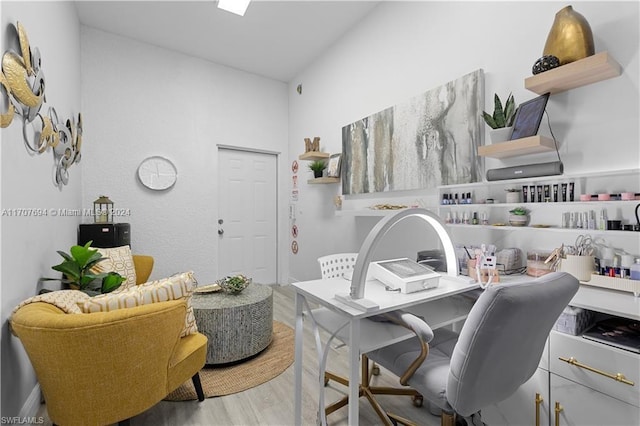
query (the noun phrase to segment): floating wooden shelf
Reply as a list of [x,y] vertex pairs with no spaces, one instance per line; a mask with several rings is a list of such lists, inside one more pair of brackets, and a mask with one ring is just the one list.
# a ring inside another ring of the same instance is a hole
[[328,159],[330,156],[330,154],[325,152],[311,151],[310,151],[303,154],[299,155],[299,160],[306,160],[311,161]]
[[506,158],[523,155],[547,152],[555,150],[555,144],[552,139],[542,136],[537,135],[531,137],[523,138],[489,145],[479,146],[478,149],[478,155],[481,156],[495,158]]
[[308,180],[307,183],[310,184],[326,184],[337,183],[341,182],[339,177],[320,177],[322,178],[317,178]]
[[549,92],[552,94],[561,92],[597,82],[619,76],[621,73],[621,65],[605,51],[585,58],[533,76],[525,79],[525,88],[538,94],[543,94]]

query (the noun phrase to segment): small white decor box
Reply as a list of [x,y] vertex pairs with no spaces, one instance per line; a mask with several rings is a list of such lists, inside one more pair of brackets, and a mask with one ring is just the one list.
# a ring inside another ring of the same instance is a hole
[[431,269],[407,258],[396,259],[373,262],[370,264],[369,271],[372,277],[378,280],[392,289],[399,289],[403,293],[410,293],[438,287],[440,275]]

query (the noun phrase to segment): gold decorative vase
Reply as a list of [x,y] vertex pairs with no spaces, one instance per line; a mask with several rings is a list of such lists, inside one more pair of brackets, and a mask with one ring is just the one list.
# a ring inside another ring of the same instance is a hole
[[589,24],[583,15],[573,10],[572,6],[569,5],[557,12],[552,26],[545,44],[543,55],[552,55],[558,57],[561,65],[563,65],[595,54],[593,35]]

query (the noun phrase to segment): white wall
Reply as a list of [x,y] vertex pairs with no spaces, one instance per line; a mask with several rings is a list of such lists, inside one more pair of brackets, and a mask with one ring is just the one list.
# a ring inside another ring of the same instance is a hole
[[[4,214],[0,217],[2,233],[1,304],[2,329],[1,342],[2,383],[1,388],[2,416],[17,416],[30,395],[37,407],[40,395],[32,394],[36,381],[31,365],[18,339],[10,334],[7,320],[13,308],[21,301],[36,294],[39,277],[57,275],[49,268],[61,260],[55,250],[67,250],[75,243],[78,217],[17,217]],[[32,49],[39,48],[46,81],[46,102],[43,114],[51,105],[56,108],[59,118],[70,118],[80,112],[80,60],[79,25],[74,5],[68,2],[2,2],[1,24],[2,50],[18,45],[8,27],[18,21],[24,25]],[[21,119],[17,116],[8,128],[2,129],[1,165],[1,209],[39,208],[44,209],[76,209],[81,207],[82,168],[75,164],[69,169],[70,175],[69,184],[60,190],[53,183],[53,154],[49,152],[35,156],[28,153],[23,141]]]
[[[542,51],[556,12],[567,4],[559,2],[384,2],[337,44],[290,83],[289,97],[290,105],[289,123],[290,153],[292,159],[304,151],[303,137],[320,136],[323,151],[341,152],[341,128],[345,125],[480,68],[485,70],[485,110],[492,110],[492,95],[497,92],[503,99],[512,91],[518,104],[538,95],[524,89],[524,79],[531,75],[531,67]],[[639,44],[639,8],[637,2],[573,2],[574,9],[586,17],[594,33],[596,52],[607,50],[623,67],[623,76],[552,96],[547,107],[567,174],[614,169],[636,168],[640,165],[638,120],[639,112]],[[335,217],[332,198],[341,192],[339,185],[306,185],[308,174],[301,164],[300,195],[297,203],[300,252],[290,256],[290,280],[318,278],[317,256],[342,251],[357,251],[362,240],[375,221],[367,218]],[[427,204],[437,204],[433,191],[416,191],[405,193],[348,197],[344,209],[386,202],[412,204],[418,199]],[[392,237],[394,241],[385,245],[384,250],[413,257],[418,248],[429,248],[428,240],[408,226]],[[492,168],[555,160],[555,154],[542,154],[504,161],[487,159],[485,167]],[[300,83],[304,92],[299,96],[294,89]],[[545,120],[541,127],[542,134],[548,134]]]
[[[284,176],[288,167],[287,100],[285,84],[161,48],[83,26],[81,30],[82,70],[82,95],[85,123],[83,204],[88,207],[100,194],[108,195],[117,208],[131,209],[131,217],[119,217],[118,221],[131,223],[133,252],[155,256],[155,265],[152,277],[159,278],[184,270],[193,270],[202,284],[217,279],[217,176],[217,144],[283,153],[279,161],[280,174]],[[143,187],[136,177],[137,167],[145,157],[159,155],[170,158],[178,168],[177,184],[168,191],[154,192]],[[286,251],[280,255],[279,274],[286,277]],[[279,232],[286,245],[286,213],[283,213]],[[286,197],[281,203],[281,211],[286,211]]]

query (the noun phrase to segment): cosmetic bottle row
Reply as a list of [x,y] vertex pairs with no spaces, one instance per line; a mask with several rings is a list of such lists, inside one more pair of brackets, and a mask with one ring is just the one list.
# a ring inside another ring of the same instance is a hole
[[485,225],[489,224],[488,216],[486,212],[482,212],[479,216],[477,212],[470,213],[466,212],[460,214],[456,211],[452,212],[449,212],[446,214],[445,221],[446,224],[467,224],[478,225],[480,224]]
[[450,205],[469,204],[473,204],[473,200],[471,191],[466,193],[459,193],[461,194],[455,193],[443,194],[443,197],[441,201],[441,205]]
[[600,275],[619,278],[627,278],[633,280],[640,280],[640,259],[635,259],[634,264],[625,264],[624,262],[618,263],[617,258],[611,259],[596,259],[597,267]]
[[590,210],[587,212],[563,212],[562,215],[561,228],[577,229],[598,230],[609,230],[640,231],[640,224],[623,224],[621,220],[609,220],[607,214],[607,209],[602,209],[597,218],[595,210]]
[[575,198],[575,186],[574,182],[568,182],[568,183],[537,185],[522,185],[522,202],[573,202]]

